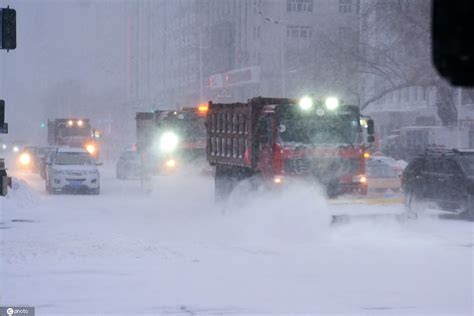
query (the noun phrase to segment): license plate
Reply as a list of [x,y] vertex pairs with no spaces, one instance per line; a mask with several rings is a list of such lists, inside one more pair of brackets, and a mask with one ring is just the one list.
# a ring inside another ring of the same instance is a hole
[[78,186],[81,186],[82,184],[82,180],[78,180],[80,181],[69,181],[69,184],[72,186],[76,186],[74,187]]

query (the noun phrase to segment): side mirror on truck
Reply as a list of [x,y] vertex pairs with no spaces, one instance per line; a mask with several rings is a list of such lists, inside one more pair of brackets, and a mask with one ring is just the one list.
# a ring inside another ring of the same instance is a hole
[[367,131],[368,135],[373,135],[375,134],[375,130],[374,123],[373,119],[369,119],[368,121],[367,119]]
[[368,119],[367,122],[367,132],[368,136],[367,137],[367,141],[368,143],[372,143],[375,142],[375,138],[374,136],[375,132],[375,128],[373,119]]

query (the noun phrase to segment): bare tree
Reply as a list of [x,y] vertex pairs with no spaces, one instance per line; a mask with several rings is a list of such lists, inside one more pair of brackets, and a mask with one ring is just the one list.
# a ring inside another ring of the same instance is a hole
[[362,2],[360,10],[360,34],[358,47],[346,47],[341,43],[331,41],[332,47],[336,48],[345,58],[337,57],[349,64],[357,64],[360,78],[372,77],[375,85],[369,88],[360,105],[362,110],[389,94],[395,91],[413,86],[424,87],[436,87],[436,99],[437,113],[443,125],[455,125],[457,118],[457,111],[454,100],[455,89],[439,77],[431,62],[431,2],[424,0],[367,0]]

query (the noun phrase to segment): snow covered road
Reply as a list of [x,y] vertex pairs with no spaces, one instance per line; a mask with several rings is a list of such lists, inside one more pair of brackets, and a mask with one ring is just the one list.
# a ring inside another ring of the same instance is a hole
[[35,306],[37,315],[156,315],[160,314],[191,315],[289,314],[332,315],[474,315],[473,300],[474,224],[462,221],[427,218],[402,222],[392,217],[374,219],[369,217],[331,226],[331,214],[353,212],[391,213],[402,211],[402,206],[329,205],[309,189],[299,188],[277,196],[262,196],[237,208],[217,208],[213,202],[212,179],[200,177],[161,177],[156,179],[154,192],[149,195],[141,193],[138,181],[117,181],[110,170],[104,169],[102,179],[102,194],[98,196],[45,195],[42,181],[35,174],[17,175],[26,181],[33,191],[24,193],[21,202],[4,199],[0,203],[0,305],[22,305]]

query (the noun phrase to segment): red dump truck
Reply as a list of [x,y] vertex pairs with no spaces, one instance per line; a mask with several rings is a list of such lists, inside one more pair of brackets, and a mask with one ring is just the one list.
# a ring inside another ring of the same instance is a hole
[[215,166],[215,189],[216,199],[227,198],[239,181],[247,179],[258,179],[267,185],[281,186],[296,179],[319,183],[325,187],[329,198],[347,194],[365,195],[367,191],[365,168],[369,144],[374,141],[374,125],[372,119],[361,116],[358,106],[341,104],[337,98],[330,98],[317,102],[308,96],[299,100],[280,98],[270,98],[256,97],[245,103],[217,104],[210,101],[207,118],[207,158],[211,165]]
[[99,145],[98,140],[100,136],[99,132],[92,128],[89,119],[81,118],[64,118],[60,119],[48,120],[48,144],[51,146],[61,146],[80,147],[85,149],[97,160],[99,156]]

